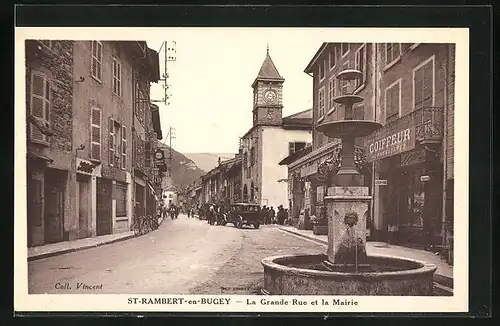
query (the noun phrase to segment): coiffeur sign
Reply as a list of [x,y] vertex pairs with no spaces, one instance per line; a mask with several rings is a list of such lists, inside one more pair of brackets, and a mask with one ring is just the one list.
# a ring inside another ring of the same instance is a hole
[[385,158],[411,150],[415,148],[415,126],[409,120],[403,121],[398,120],[396,123],[388,128],[384,127],[373,134],[365,138],[364,144],[366,159],[369,162]]

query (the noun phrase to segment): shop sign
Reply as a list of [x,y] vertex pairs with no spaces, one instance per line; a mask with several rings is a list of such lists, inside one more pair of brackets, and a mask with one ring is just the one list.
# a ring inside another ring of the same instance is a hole
[[401,155],[401,161],[400,166],[402,167],[409,166],[422,163],[426,161],[426,150],[424,149],[420,149],[422,150],[413,151],[402,154]]
[[415,149],[415,126],[410,119],[404,119],[395,126],[387,129],[383,128],[371,135],[365,138],[364,146],[365,148],[365,153],[367,162],[378,160]]
[[378,186],[386,186],[387,184],[387,180],[375,180],[375,185]]
[[430,180],[430,176],[426,175],[424,175],[420,177],[420,181],[422,182],[426,182]]
[[318,169],[317,163],[313,163],[313,164],[301,168],[300,172],[301,178],[308,177],[306,176],[312,175],[317,173],[317,167]]
[[90,161],[84,159],[78,158],[76,158],[76,172],[82,174],[94,176],[101,177],[101,165],[97,165]]

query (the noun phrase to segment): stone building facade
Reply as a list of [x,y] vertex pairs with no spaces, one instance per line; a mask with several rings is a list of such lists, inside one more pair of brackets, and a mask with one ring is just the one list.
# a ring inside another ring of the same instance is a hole
[[[144,93],[149,94],[149,82],[159,80],[158,56],[155,51],[148,49],[145,42],[117,41],[60,41],[28,40],[26,44],[26,62],[28,173],[28,245],[33,246],[62,241],[121,232],[130,230],[133,215],[134,181],[136,177],[134,170],[134,115],[133,108],[136,101],[133,80],[137,72],[149,71],[144,79]],[[147,130],[152,129],[150,102],[146,95],[143,103],[149,117]]]
[[270,56],[268,51],[257,76],[252,84],[254,97],[253,104],[253,126],[241,137],[240,148],[242,152],[242,191],[241,195],[242,201],[277,207],[281,205],[286,206],[288,202],[288,194],[286,182],[287,174],[286,167],[278,165],[279,161],[291,152],[301,149],[312,141],[311,126],[312,110],[306,110],[283,118],[283,84],[285,80],[279,73]]

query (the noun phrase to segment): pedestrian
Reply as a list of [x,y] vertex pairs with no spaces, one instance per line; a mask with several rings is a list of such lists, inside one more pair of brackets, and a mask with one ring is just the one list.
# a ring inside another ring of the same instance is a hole
[[269,219],[271,224],[275,224],[275,218],[276,214],[273,207],[271,205],[269,212]]
[[281,204],[278,208],[277,218],[279,226],[280,225],[284,225],[284,221],[285,219],[283,207]]

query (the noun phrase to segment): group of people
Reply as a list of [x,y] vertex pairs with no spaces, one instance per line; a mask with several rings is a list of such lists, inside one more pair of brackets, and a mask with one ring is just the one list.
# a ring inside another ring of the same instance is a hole
[[289,216],[288,209],[284,209],[282,205],[278,205],[278,212],[276,213],[273,207],[268,207],[264,205],[261,210],[262,220],[264,224],[275,224],[284,225],[286,220],[288,220]]
[[174,204],[172,204],[168,207],[165,205],[160,206],[160,213],[163,219],[167,218],[169,216],[173,219],[177,219],[180,212],[179,208]]

